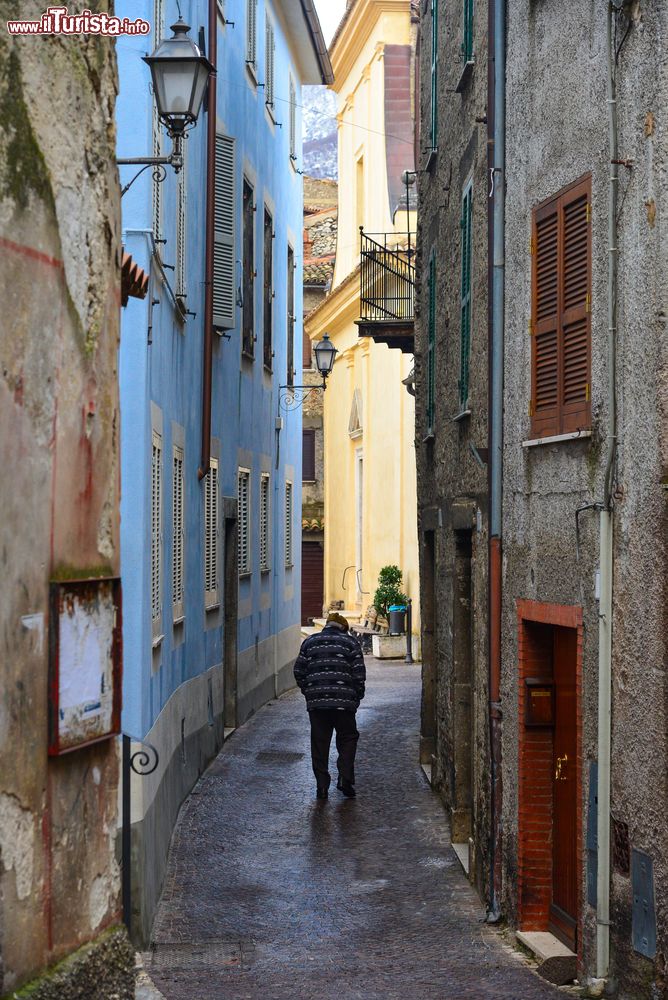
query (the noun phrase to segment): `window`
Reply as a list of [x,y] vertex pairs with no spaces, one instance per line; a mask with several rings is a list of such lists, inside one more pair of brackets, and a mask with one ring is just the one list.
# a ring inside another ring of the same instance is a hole
[[177,189],[176,247],[176,295],[183,309],[187,308],[186,265],[186,148],[183,150],[183,166],[178,176]]
[[240,575],[251,573],[249,532],[250,522],[250,471],[245,469],[239,469],[238,476],[238,570]]
[[472,238],[472,181],[469,181],[464,190],[462,201],[461,230],[462,238],[460,316],[460,366],[459,389],[459,403],[462,410],[467,408],[468,403],[471,326],[471,307],[472,303],[471,290]]
[[219,524],[218,495],[218,459],[211,457],[210,462],[210,470],[205,479],[204,495],[205,517],[205,608],[210,609],[218,604],[218,541]]
[[269,562],[269,496],[270,478],[268,474],[262,472],[261,476],[260,487],[260,571],[265,572],[270,569]]
[[273,113],[275,96],[274,87],[274,69],[275,51],[274,28],[269,18],[267,16],[265,31],[265,101],[268,109]]
[[172,590],[173,620],[177,621],[183,618],[184,612],[184,453],[182,448],[175,446],[173,450],[172,509],[173,533],[172,556]]
[[288,245],[287,258],[287,385],[291,388],[294,384],[294,347],[295,325],[295,271],[294,252],[292,248]]
[[162,632],[162,554],[161,550],[162,542],[162,436],[153,429],[152,436],[151,504],[151,609],[154,638]]
[[312,344],[309,336],[304,329],[303,332],[303,359],[302,363],[304,369],[310,369],[313,367],[312,350]]
[[246,62],[254,71],[256,66],[257,34],[257,0],[246,0]]
[[438,73],[438,0],[431,0],[431,84],[430,99],[431,103],[430,128],[430,143],[432,150],[437,148],[438,104],[438,95],[437,91]]
[[310,429],[304,428],[302,432],[302,481],[314,482],[316,478],[315,473],[315,429]]
[[429,261],[428,284],[428,330],[427,363],[427,434],[433,434],[435,416],[435,337],[436,315],[436,263],[433,249]]
[[272,217],[265,207],[264,216],[264,281],[263,324],[263,349],[264,365],[268,370],[272,370],[273,348],[272,336],[273,316],[273,222]]
[[297,160],[297,142],[296,119],[296,87],[292,75],[289,78],[289,150],[291,160]]
[[463,5],[463,32],[462,51],[464,64],[473,62],[473,22],[474,0],[464,0]]
[[293,485],[290,481],[286,482],[285,501],[285,563],[287,569],[293,566],[293,545],[292,541],[293,535]]
[[248,358],[253,358],[255,341],[254,330],[254,279],[255,275],[254,264],[254,217],[255,207],[253,201],[253,190],[249,183],[244,178],[243,187],[243,322],[242,351]]
[[356,162],[355,192],[356,202],[355,208],[356,214],[356,229],[358,233],[364,222],[364,157],[360,156]]
[[532,436],[538,437],[575,432],[591,426],[590,376],[591,332],[591,179],[587,178],[563,190],[553,198],[534,209],[532,224],[532,315],[531,319],[532,395],[530,406]]
[[236,319],[235,264],[236,257],[235,238],[236,227],[235,222],[235,139],[218,132],[216,136],[215,157],[214,237],[213,286],[213,326],[219,329],[234,329]]

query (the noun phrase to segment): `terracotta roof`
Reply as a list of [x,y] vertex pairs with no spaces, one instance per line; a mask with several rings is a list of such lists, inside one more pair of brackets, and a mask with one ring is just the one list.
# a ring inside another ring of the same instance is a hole
[[139,265],[134,262],[131,255],[123,251],[122,257],[121,274],[121,297],[122,305],[126,307],[129,297],[135,297],[140,299],[144,299],[148,293],[149,277]]
[[334,265],[334,257],[327,258],[317,258],[304,261],[303,276],[303,281],[305,285],[313,285],[324,286],[330,283],[333,275]]
[[324,518],[304,518],[302,521],[302,531],[324,531]]

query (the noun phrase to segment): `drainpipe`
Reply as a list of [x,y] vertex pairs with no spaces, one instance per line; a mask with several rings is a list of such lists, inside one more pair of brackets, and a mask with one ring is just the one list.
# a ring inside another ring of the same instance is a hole
[[607,94],[610,172],[608,190],[608,277],[607,300],[608,325],[607,360],[608,375],[607,398],[607,455],[605,471],[604,501],[600,514],[600,555],[598,735],[598,811],[597,916],[597,978],[606,979],[609,972],[610,903],[610,831],[611,709],[612,603],[613,545],[612,488],[617,445],[616,412],[616,343],[618,250],[617,245],[618,158],[618,136],[616,90],[614,72],[613,22],[614,14],[613,4],[609,1],[607,25]]
[[501,856],[500,846],[502,789],[501,754],[502,717],[500,699],[501,657],[501,593],[503,434],[503,365],[505,245],[505,47],[506,19],[505,0],[494,0],[490,3],[489,18],[490,35],[493,39],[493,74],[489,75],[490,100],[488,115],[493,107],[490,191],[492,216],[491,339],[489,355],[489,492],[490,496],[489,529],[489,703],[491,787],[490,808],[490,873],[488,922],[496,922],[500,915],[500,888]]
[[215,191],[216,100],[217,88],[217,0],[209,0],[208,37],[208,58],[213,67],[208,83],[207,108],[206,201],[205,240],[205,279],[202,400],[202,421],[201,462],[198,472],[198,479],[203,479],[210,469],[211,406],[212,386],[213,306],[214,207]]

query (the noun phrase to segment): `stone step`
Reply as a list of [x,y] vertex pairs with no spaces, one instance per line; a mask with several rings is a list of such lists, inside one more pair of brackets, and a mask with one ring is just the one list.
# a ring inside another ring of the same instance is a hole
[[516,931],[516,939],[533,954],[538,963],[537,972],[541,977],[554,984],[560,986],[564,985],[575,979],[577,971],[577,955],[552,934],[548,932],[526,931]]

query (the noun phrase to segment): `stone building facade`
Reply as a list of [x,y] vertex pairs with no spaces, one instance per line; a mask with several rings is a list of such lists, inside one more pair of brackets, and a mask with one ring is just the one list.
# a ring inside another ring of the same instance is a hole
[[[115,853],[119,775],[118,740],[107,739],[54,756],[47,753],[58,725],[48,681],[57,629],[49,598],[60,585],[85,578],[94,592],[100,578],[119,576],[119,411],[117,373],[120,296],[120,199],[115,157],[114,103],[118,84],[113,40],[96,36],[10,38],[3,29],[0,39],[0,285],[4,310],[0,333],[0,480],[1,526],[0,633],[3,637],[0,676],[0,993],[13,995],[25,982],[37,980],[29,994],[41,997],[131,997],[134,987],[133,954],[120,923],[120,875]],[[44,978],[43,970],[63,960],[65,964]],[[67,657],[59,662],[62,678]]]
[[[486,902],[521,933],[549,932],[570,950],[570,973],[624,999],[664,995],[668,945],[666,804],[667,529],[668,353],[665,324],[668,280],[661,213],[666,204],[666,137],[661,109],[666,106],[668,80],[661,54],[668,28],[666,6],[650,0],[588,7],[521,0],[463,6],[471,24],[460,25],[461,12],[432,0],[421,11],[421,83],[419,287],[416,333],[417,449],[423,615],[424,688],[422,758],[451,811],[454,839],[458,840],[460,790],[471,787],[473,877]],[[505,62],[505,168],[493,170],[494,104],[488,100],[486,58],[500,10]],[[503,428],[498,456],[487,439],[494,413],[488,356],[495,321],[503,333]],[[501,530],[488,548],[490,496],[484,472],[502,460]],[[493,262],[504,276],[501,320],[487,307]],[[495,631],[491,582],[495,540],[500,566],[500,620]],[[487,680],[497,646],[500,658],[500,692],[493,706]],[[502,252],[492,258],[493,208],[501,202]],[[492,760],[500,767],[502,795],[493,800]],[[500,735],[498,758],[491,754],[490,719]],[[463,346],[469,349],[468,374],[463,369]],[[471,209],[465,195],[470,175]]]
[[[502,633],[504,906],[514,925],[541,930],[547,923],[570,939],[582,975],[607,977],[623,997],[664,996],[668,948],[667,721],[667,566],[668,348],[666,337],[668,267],[660,213],[666,210],[668,141],[662,110],[668,103],[665,57],[668,11],[662,2],[612,3],[611,28],[612,72],[616,96],[608,93],[607,12],[604,4],[586,8],[513,0],[508,4],[503,563]],[[597,504],[609,507],[612,535],[611,695],[606,694],[600,617],[606,617],[602,522]],[[553,730],[527,727],[532,675],[552,683],[557,713]],[[601,938],[606,932],[597,863],[610,894],[610,963],[601,968]],[[600,722],[599,698],[612,719],[609,811],[605,806],[605,732]],[[552,804],[542,808],[541,753],[554,768]],[[601,804],[610,817],[611,866],[608,878],[600,828]],[[617,100],[617,151],[611,141],[610,100]],[[612,433],[615,437],[609,499],[606,494],[606,470]],[[610,183],[617,187],[616,227],[610,228]],[[536,834],[540,825],[553,853],[542,857]],[[611,431],[611,379],[615,389],[616,420]],[[613,360],[608,350],[610,325],[616,326]]]
[[487,94],[487,21],[483,2],[476,7],[470,51],[466,60],[461,49],[467,29],[462,6],[433,3],[422,10],[420,49],[420,124],[418,136],[418,289],[416,297],[416,442],[424,684],[421,757],[449,812],[453,842],[481,893],[485,896],[486,860],[489,839],[487,609],[488,536],[486,456],[488,427],[488,274],[487,259],[488,179],[486,114]]

